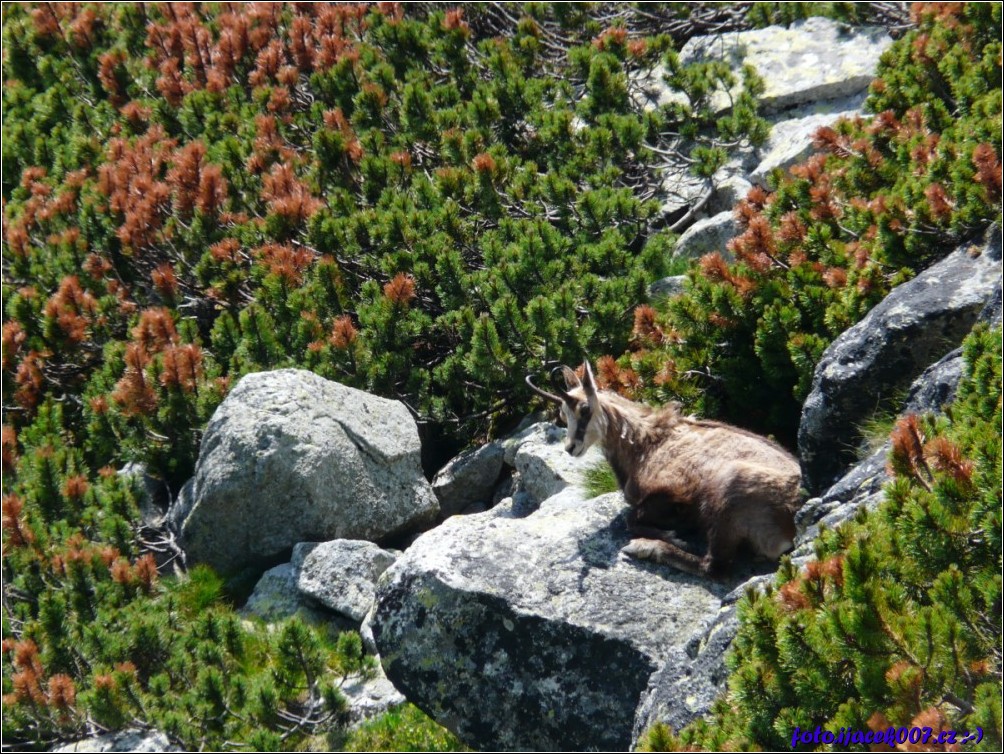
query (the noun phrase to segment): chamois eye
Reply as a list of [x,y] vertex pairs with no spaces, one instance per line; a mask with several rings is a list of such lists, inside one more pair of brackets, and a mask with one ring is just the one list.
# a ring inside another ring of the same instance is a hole
[[586,421],[590,418],[591,414],[591,410],[588,405],[584,405],[579,409],[578,413],[580,420]]

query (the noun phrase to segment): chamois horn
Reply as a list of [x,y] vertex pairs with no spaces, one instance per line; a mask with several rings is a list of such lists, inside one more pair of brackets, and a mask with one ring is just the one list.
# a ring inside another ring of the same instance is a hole
[[548,392],[534,385],[531,379],[531,375],[527,375],[525,381],[532,391],[544,398],[553,402],[561,403],[569,399],[567,392],[560,388],[555,388],[559,391],[560,395]]

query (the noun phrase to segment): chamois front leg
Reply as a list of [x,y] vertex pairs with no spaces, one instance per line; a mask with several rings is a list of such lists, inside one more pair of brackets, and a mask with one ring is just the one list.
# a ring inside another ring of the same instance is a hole
[[672,566],[684,572],[698,576],[707,576],[711,572],[710,565],[710,559],[706,556],[700,557],[683,549],[676,544],[660,539],[639,538],[633,540],[621,550],[622,553],[635,558]]
[[642,560],[649,560],[657,563],[669,565],[693,575],[704,576],[708,574],[710,561],[707,556],[701,557],[689,551],[686,543],[677,538],[674,532],[650,526],[643,522],[645,511],[641,506],[630,510],[628,516],[628,529],[634,538],[620,551],[626,555]]

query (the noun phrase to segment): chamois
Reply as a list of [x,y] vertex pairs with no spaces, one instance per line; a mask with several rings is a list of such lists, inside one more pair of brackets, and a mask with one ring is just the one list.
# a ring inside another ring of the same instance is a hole
[[[586,361],[582,381],[568,366],[560,367],[565,379],[565,389],[556,386],[557,395],[536,387],[527,375],[526,384],[540,396],[559,404],[568,429],[565,450],[578,458],[591,446],[599,442],[630,507],[627,526],[634,539],[621,551],[631,556],[673,566],[691,574],[721,578],[727,575],[738,547],[745,541],[755,553],[775,560],[792,546],[795,534],[794,515],[801,502],[799,461],[777,444],[759,435],[722,423],[683,416],[674,403],[658,411],[596,387],[591,367]],[[676,537],[675,530],[694,529],[708,540],[704,556],[695,555]]]

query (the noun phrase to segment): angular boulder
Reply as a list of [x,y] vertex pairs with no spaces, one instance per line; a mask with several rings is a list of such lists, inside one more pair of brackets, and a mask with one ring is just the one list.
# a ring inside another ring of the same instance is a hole
[[820,127],[830,126],[842,118],[850,118],[861,114],[866,94],[862,92],[846,98],[818,103],[785,113],[779,121],[773,123],[770,135],[760,151],[761,160],[749,177],[754,184],[766,185],[767,176],[775,169],[787,169],[805,159],[812,153],[814,136]]
[[618,492],[585,501],[580,490],[571,487],[545,501],[527,517],[512,518],[495,511],[452,519],[420,537],[382,577],[368,623],[389,679],[403,694],[475,748],[490,750],[626,750],[630,743],[635,710],[651,676],[669,656],[718,614],[721,598],[728,588],[618,554],[629,538],[625,522],[626,505]]
[[298,542],[345,538],[378,541],[430,524],[438,514],[438,503],[422,473],[417,425],[404,405],[323,379],[308,371],[290,369],[245,375],[215,412],[206,429],[195,472],[171,514],[190,560],[208,563],[224,573],[288,552]]
[[838,337],[826,350],[815,370],[811,391],[803,406],[798,441],[804,483],[811,492],[825,488],[849,465],[860,437],[858,428],[883,401],[906,387],[928,366],[959,345],[993,297],[1001,279],[1001,230],[995,226],[982,244],[961,247],[911,280],[897,287],[862,320]]
[[432,488],[438,499],[442,515],[446,517],[460,513],[476,503],[490,503],[504,466],[504,449],[500,443],[492,442],[470,451],[463,453],[450,461],[437,473],[432,483]]
[[361,623],[372,606],[377,582],[381,574],[396,560],[396,555],[368,541],[352,540],[335,540],[323,543],[299,543],[293,549],[291,566],[295,574],[296,588],[301,596],[311,598],[325,607],[350,619],[356,623]]

